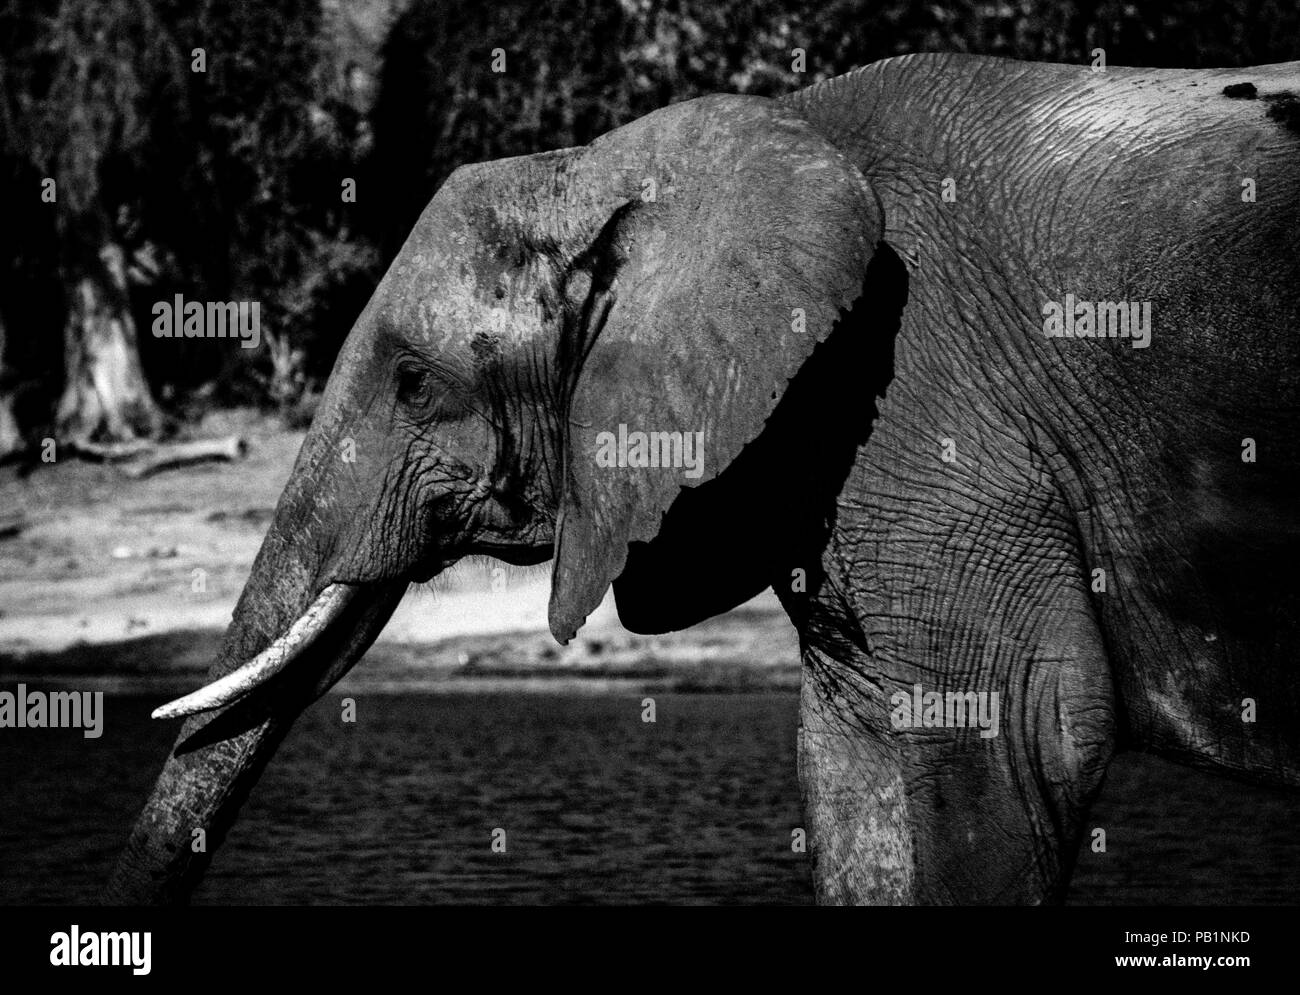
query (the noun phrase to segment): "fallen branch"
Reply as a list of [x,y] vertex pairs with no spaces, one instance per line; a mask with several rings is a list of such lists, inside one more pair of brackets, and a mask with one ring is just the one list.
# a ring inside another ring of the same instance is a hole
[[118,462],[134,458],[155,449],[157,445],[148,439],[139,439],[116,443],[98,443],[83,439],[70,439],[65,444],[68,449],[78,455],[102,462]]
[[122,467],[123,471],[132,478],[139,479],[167,470],[209,461],[234,461],[245,455],[247,448],[245,440],[236,435],[220,439],[201,440],[160,447],[139,461]]

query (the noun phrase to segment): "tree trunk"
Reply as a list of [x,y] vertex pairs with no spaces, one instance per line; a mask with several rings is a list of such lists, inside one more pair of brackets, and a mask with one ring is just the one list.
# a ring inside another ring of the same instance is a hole
[[129,310],[123,253],[119,246],[109,243],[100,252],[101,267],[91,266],[75,274],[69,294],[70,304],[65,331],[65,387],[55,415],[59,439],[76,442],[115,442],[155,436],[161,427],[162,416],[150,393],[140,363],[135,326]]
[[23,446],[23,441],[14,412],[14,395],[11,382],[13,378],[6,364],[6,329],[2,315],[0,318],[0,460],[21,450]]

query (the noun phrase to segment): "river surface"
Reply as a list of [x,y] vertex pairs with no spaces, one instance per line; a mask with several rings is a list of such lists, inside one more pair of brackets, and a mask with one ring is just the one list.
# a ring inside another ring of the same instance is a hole
[[[339,695],[333,694],[306,712],[258,785],[195,898],[196,904],[454,903],[811,903],[808,857],[791,851],[791,831],[802,825],[795,767],[796,693],[656,694],[654,724],[642,721],[644,693],[606,689],[601,691],[358,694],[355,723],[343,723]],[[1120,756],[1089,823],[1106,829],[1106,853],[1095,853],[1085,844],[1068,900],[1076,904],[1276,904],[1296,901],[1300,879],[1300,794],[1243,785],[1138,755]],[[114,694],[107,699],[104,735],[92,741],[71,730],[3,730],[0,741],[0,901],[11,904],[86,903],[100,886],[177,728],[147,718],[162,698]],[[503,830],[505,852],[493,852],[494,830]]]

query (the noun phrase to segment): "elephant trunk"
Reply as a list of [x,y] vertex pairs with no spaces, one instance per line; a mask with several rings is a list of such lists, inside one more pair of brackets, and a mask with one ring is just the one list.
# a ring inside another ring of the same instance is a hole
[[166,714],[189,715],[110,879],[104,898],[113,905],[186,902],[255,782],[299,713],[348,671],[382,629],[406,589],[406,581],[382,581],[360,585],[332,583],[327,567],[341,518],[355,517],[357,508],[328,496],[348,492],[337,476],[350,470],[336,458],[336,442],[347,434],[329,395],[342,392],[327,389],[321,412],[308,435],[237,606],[205,689],[169,706]]

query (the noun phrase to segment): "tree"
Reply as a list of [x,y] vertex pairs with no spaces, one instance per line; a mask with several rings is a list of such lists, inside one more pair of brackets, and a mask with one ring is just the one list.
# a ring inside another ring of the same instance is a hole
[[57,436],[85,448],[96,442],[119,442],[154,436],[161,426],[161,414],[152,397],[141,366],[136,332],[129,301],[124,254],[119,244],[104,238],[97,258],[69,267],[70,299],[64,335],[65,355],[65,386],[56,411]]
[[[58,248],[54,260],[39,259],[26,240],[0,234],[0,287],[8,311],[63,308],[63,388],[56,407],[56,435],[84,445],[153,436],[163,422],[148,383],[184,390],[217,378],[225,400],[292,399],[308,373],[324,372],[373,283],[378,260],[368,244],[351,236],[340,188],[369,133],[362,114],[350,100],[346,72],[324,40],[320,0],[291,0],[275,5],[239,6],[208,0],[0,0],[0,32],[13,39],[13,57],[0,66],[0,173],[23,202],[25,226],[34,232],[48,227]],[[228,340],[141,338],[132,315],[132,298],[142,320],[151,303],[179,294],[190,300],[260,300],[265,350],[232,349]],[[13,273],[47,267],[58,271],[60,292],[31,303]],[[26,210],[38,195],[44,212]]]
[[3,20],[27,36],[5,73],[4,153],[22,160],[40,184],[18,192],[49,205],[60,246],[58,266],[68,312],[63,326],[64,386],[56,411],[56,436],[80,444],[124,441],[156,435],[163,421],[143,375],[127,284],[130,217],[113,210],[114,182],[149,142],[149,119],[143,108],[163,82],[179,75],[179,54],[144,0],[61,0],[51,13],[6,7]]

